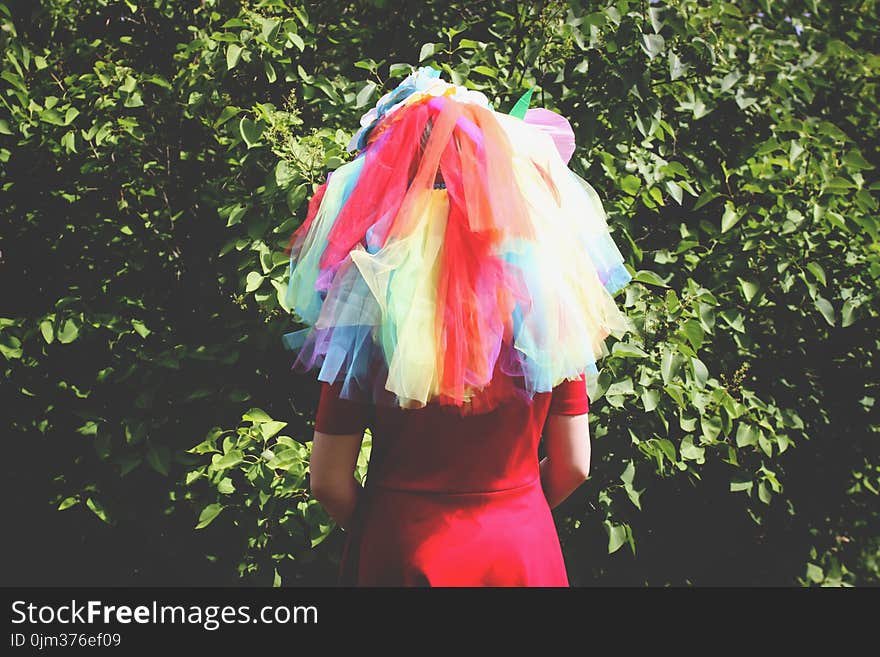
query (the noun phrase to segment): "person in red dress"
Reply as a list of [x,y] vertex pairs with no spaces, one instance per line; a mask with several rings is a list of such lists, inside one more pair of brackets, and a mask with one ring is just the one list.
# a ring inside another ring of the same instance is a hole
[[[513,401],[485,414],[464,416],[438,405],[414,410],[370,405],[340,398],[338,384],[323,384],[317,413],[310,468],[312,493],[347,533],[338,582],[346,585],[391,586],[569,586],[565,566],[551,511],[588,478],[590,464],[589,407],[584,378],[558,384],[551,393],[538,393],[532,403]],[[353,474],[366,427],[371,429],[372,447],[366,483],[363,488]],[[538,461],[538,445],[543,434],[546,456]]]
[[[596,360],[609,352],[603,339],[633,329],[611,295],[632,279],[607,229],[604,211],[594,189],[565,165],[575,147],[572,127],[558,114],[539,108],[527,110],[529,93],[507,115],[496,112],[482,93],[440,80],[438,70],[423,66],[385,96],[365,116],[349,147],[362,150],[355,159],[339,167],[314,191],[306,218],[287,246],[291,261],[287,304],[308,328],[284,335],[285,346],[298,352],[294,369],[317,369],[321,387],[308,475],[310,491],[346,533],[338,583],[363,586],[569,586],[552,510],[588,479],[590,466],[588,378],[597,376]],[[370,462],[363,486],[354,473],[366,429],[372,436]],[[538,459],[542,439],[546,457]]]

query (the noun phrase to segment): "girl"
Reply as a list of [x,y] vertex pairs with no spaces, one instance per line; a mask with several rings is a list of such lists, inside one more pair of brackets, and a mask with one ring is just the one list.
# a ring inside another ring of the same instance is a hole
[[[602,204],[593,188],[566,166],[574,148],[573,132],[565,118],[542,108],[527,110],[529,93],[507,114],[496,112],[482,93],[443,81],[435,68],[422,67],[411,74],[364,115],[349,148],[359,155],[334,171],[312,197],[305,223],[291,236],[288,304],[308,327],[285,336],[286,346],[299,352],[293,367],[317,370],[322,385],[310,465],[310,490],[347,534],[339,576],[342,584],[398,586],[568,586],[568,579],[551,511],[588,478],[590,465],[587,380],[598,373],[596,361],[608,353],[604,338],[633,329],[611,296],[632,279],[609,233]],[[373,444],[364,486],[353,476],[365,429],[370,428]],[[538,445],[543,436],[546,457],[538,459]]]

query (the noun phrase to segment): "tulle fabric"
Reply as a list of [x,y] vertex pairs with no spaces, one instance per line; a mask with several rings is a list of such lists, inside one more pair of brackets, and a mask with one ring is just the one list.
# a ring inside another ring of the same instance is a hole
[[463,101],[459,87],[432,81],[410,85],[409,96],[391,95],[396,104],[358,137],[366,146],[354,160],[339,167],[313,195],[305,222],[291,237],[288,305],[307,328],[284,335],[285,345],[297,352],[294,368],[318,370],[318,380],[341,384],[341,397],[415,408],[434,402],[455,407],[463,413],[485,412],[512,398],[527,399],[568,379],[597,374],[597,361],[607,354],[606,338],[633,329],[630,321],[619,309],[612,295],[632,279],[609,232],[605,213],[596,191],[565,164],[570,154],[565,122],[531,110],[533,122],[497,112],[483,103]]

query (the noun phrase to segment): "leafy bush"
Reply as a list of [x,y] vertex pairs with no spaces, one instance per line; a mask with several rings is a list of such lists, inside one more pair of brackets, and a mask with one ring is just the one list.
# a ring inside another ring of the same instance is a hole
[[[284,302],[287,239],[302,219],[314,186],[350,156],[343,149],[364,111],[419,63],[435,65],[450,80],[482,90],[503,110],[534,86],[534,101],[571,118],[579,145],[570,165],[597,188],[635,277],[619,300],[640,327],[604,361],[598,388],[590,390],[594,455],[592,477],[556,514],[572,583],[748,583],[848,585],[878,582],[880,462],[876,397],[878,240],[876,2],[786,2],[615,1],[518,3],[293,2],[46,0],[0,3],[0,186],[0,253],[6,302],[0,320],[9,471],[21,523],[36,528],[20,549],[23,582],[332,583],[342,538],[320,506],[307,495],[309,441],[317,391],[313,380],[292,374],[280,338],[295,322]],[[66,531],[63,556],[39,560],[57,531]]]

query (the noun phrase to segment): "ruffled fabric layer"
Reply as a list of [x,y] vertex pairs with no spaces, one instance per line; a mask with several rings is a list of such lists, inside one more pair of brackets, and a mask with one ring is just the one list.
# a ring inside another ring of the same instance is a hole
[[420,69],[376,104],[352,144],[364,147],[356,158],[335,170],[313,195],[304,224],[291,236],[288,305],[307,328],[284,335],[285,346],[297,352],[294,368],[318,371],[318,380],[342,384],[342,397],[413,408],[439,402],[466,413],[485,412],[512,398],[528,399],[569,379],[598,374],[597,362],[608,354],[605,339],[634,329],[611,296],[632,279],[608,230],[605,212],[596,190],[566,166],[574,144],[567,121],[547,110],[530,110],[522,117],[494,112],[483,97],[438,79],[434,69]]

